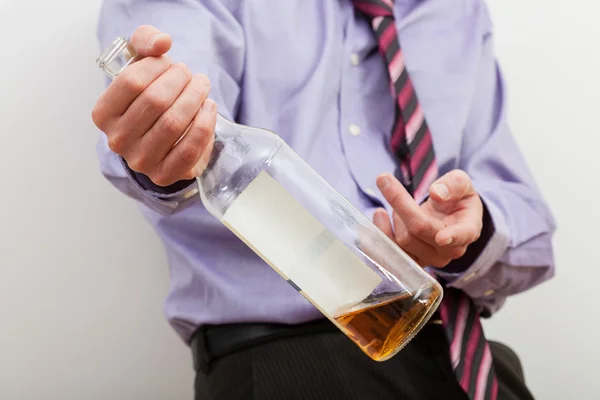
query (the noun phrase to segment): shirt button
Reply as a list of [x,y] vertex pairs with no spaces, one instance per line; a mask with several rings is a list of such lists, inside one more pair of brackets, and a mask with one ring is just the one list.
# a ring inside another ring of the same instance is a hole
[[350,57],[350,61],[353,66],[358,66],[360,62],[360,58],[359,58],[358,54],[354,53],[352,53]]
[[370,188],[368,188],[365,190],[366,194],[367,194],[372,197],[376,197],[376,194],[374,190]]
[[359,127],[355,124],[351,124],[349,127],[349,131],[351,135],[356,136],[360,135],[361,131]]

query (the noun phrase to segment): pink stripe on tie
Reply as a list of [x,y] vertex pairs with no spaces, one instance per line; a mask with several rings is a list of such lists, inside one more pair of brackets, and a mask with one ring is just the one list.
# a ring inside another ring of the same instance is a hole
[[414,152],[412,156],[410,161],[412,170],[416,172],[416,171],[423,161],[429,149],[432,145],[432,141],[431,136],[427,131],[425,135]]
[[[435,158],[425,173],[421,182],[414,192],[414,197],[419,204],[422,201],[427,193],[432,183],[437,179],[438,175],[437,163]],[[453,366],[455,369],[458,362],[459,354],[457,353],[453,353],[451,348],[451,353],[453,358]],[[466,319],[466,315],[467,311],[465,309],[465,319],[462,323],[462,330],[464,333],[464,326]],[[462,332],[461,337],[458,344],[458,350],[460,351],[462,340]],[[456,364],[454,364],[455,358],[456,360]],[[457,322],[457,329],[458,327],[458,320]],[[460,310],[459,315],[460,317]]]
[[383,16],[380,16],[373,18],[372,23],[373,29],[376,31],[378,29],[384,18]]
[[380,6],[370,3],[359,2],[355,2],[355,7],[370,16],[392,16],[392,12],[390,10]]
[[450,352],[453,365],[455,369],[459,361],[459,357],[462,346],[462,340],[464,333],[465,327],[468,311],[468,305],[466,300],[463,296],[460,301],[456,322],[454,336],[450,348]]
[[391,23],[382,33],[379,38],[379,45],[383,52],[387,49],[392,41],[396,36],[396,31],[395,27],[393,23]]
[[408,182],[410,178],[410,176],[407,164],[405,163],[401,163],[400,166],[400,168],[404,182]]
[[468,341],[467,345],[467,349],[464,356],[464,365],[463,374],[461,378],[461,387],[468,388],[470,384],[471,373],[471,369],[473,364],[475,351],[476,351],[478,342],[480,338],[481,334],[481,325],[476,323],[475,323],[472,329],[471,335]]
[[495,376],[493,379],[492,385],[492,389],[490,395],[490,399],[488,400],[495,400],[497,399],[498,389],[498,381]]
[[411,80],[408,79],[402,88],[398,98],[399,104],[401,108],[405,108],[414,92],[414,89]]
[[404,68],[404,60],[402,50],[399,50],[394,56],[389,65],[388,68],[392,83],[396,81]]
[[406,125],[406,133],[407,143],[410,144],[414,138],[416,133],[423,122],[424,116],[420,103],[417,103],[416,108]]
[[[486,383],[488,379],[489,374],[492,362],[491,352],[488,345],[486,344],[481,362],[477,376],[477,380],[474,400],[484,400],[486,389]],[[492,398],[495,398],[494,391],[492,394]]]

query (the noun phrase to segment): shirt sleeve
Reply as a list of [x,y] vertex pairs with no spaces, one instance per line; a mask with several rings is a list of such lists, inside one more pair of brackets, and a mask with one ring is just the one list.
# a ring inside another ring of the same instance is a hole
[[467,266],[454,271],[442,269],[435,271],[453,287],[462,289],[472,298],[484,317],[489,317],[501,307],[508,296],[523,292],[551,278],[555,269],[552,241],[555,225],[554,217],[541,194],[507,124],[505,90],[502,73],[494,56],[492,26],[488,11],[483,1],[481,1],[480,20],[483,31],[482,49],[470,111],[464,134],[463,145],[458,167],[469,174],[485,208],[483,236],[466,252],[470,259]]
[[[193,73],[204,73],[211,79],[211,89],[209,97],[216,102],[219,113],[225,118],[233,120],[239,108],[240,83],[244,69],[245,45],[243,31],[236,16],[239,1],[213,0],[182,0],[178,1],[158,0],[105,0],[102,5],[97,33],[101,51],[108,47],[117,36],[129,37],[138,26],[149,24],[172,36],[174,44],[168,54],[175,62],[185,62]],[[168,188],[157,187],[146,177],[129,169],[125,161],[109,149],[106,135],[100,134],[97,146],[97,153],[102,174],[119,190],[150,208],[162,214],[167,215],[177,211],[187,201],[198,201],[197,190],[195,181],[180,182]],[[190,191],[190,185],[195,187]],[[111,84],[107,78],[106,83]]]

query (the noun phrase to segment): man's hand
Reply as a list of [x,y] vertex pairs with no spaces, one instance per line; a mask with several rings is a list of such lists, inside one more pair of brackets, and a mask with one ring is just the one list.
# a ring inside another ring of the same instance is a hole
[[132,34],[131,43],[138,54],[138,59],[117,76],[98,100],[92,112],[92,118],[96,126],[107,135],[109,148],[124,158],[132,170],[145,174],[158,186],[167,186],[179,180],[191,179],[200,174],[207,164],[213,145],[213,135],[216,122],[216,104],[207,98],[211,84],[205,75],[199,74],[193,76],[188,67],[182,63],[173,64],[166,54],[172,43],[170,36],[150,26],[142,26]]
[[416,261],[422,266],[444,267],[453,260],[463,256],[468,246],[479,238],[482,228],[483,205],[480,198],[474,190],[470,177],[461,170],[454,170],[445,175],[432,184],[429,191],[430,197],[420,206],[392,174],[383,174],[377,179],[377,184],[382,193],[393,209],[393,226],[385,209],[378,209],[373,216],[374,223]]

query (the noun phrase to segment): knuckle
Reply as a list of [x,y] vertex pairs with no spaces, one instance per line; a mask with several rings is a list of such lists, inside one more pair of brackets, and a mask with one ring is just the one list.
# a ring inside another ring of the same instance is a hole
[[181,147],[180,153],[180,158],[184,165],[188,166],[192,166],[196,164],[199,160],[202,152],[202,150],[199,146],[195,146],[190,144],[186,144]]
[[192,79],[192,74],[188,66],[184,63],[176,63],[170,66],[170,68],[176,71],[184,76],[188,81]]
[[202,73],[198,73],[200,74],[196,74],[192,82],[191,88],[199,95],[203,96],[205,94],[210,90],[210,81],[208,77],[204,74]]
[[99,128],[100,130],[104,131],[105,125],[105,117],[106,113],[103,108],[99,105],[97,105],[92,109],[91,116],[92,120],[95,126]]
[[442,257],[435,257],[430,264],[434,267],[439,268],[443,268],[449,264],[451,260],[450,258]]
[[118,132],[108,135],[107,140],[108,146],[114,153],[122,155],[124,153],[126,146],[126,136]]
[[193,133],[193,139],[198,144],[206,142],[207,137],[212,136],[214,131],[215,125],[214,119],[209,118],[200,111],[195,120],[191,129]]
[[168,186],[175,182],[175,180],[167,174],[163,172],[156,172],[150,176],[150,178],[156,185],[161,186],[163,187]]
[[201,136],[205,136],[212,135],[214,129],[214,125],[213,124],[212,125],[210,120],[203,120],[199,122],[198,126],[198,130]]
[[184,127],[184,123],[181,117],[178,112],[171,110],[166,112],[162,115],[161,128],[162,131],[170,135],[179,134],[183,133]]
[[145,96],[144,102],[151,111],[158,112],[163,112],[169,105],[166,98],[161,92],[157,90],[147,91],[147,94]]
[[127,92],[134,93],[140,93],[144,90],[145,86],[144,81],[141,76],[138,72],[125,73],[129,71],[125,70],[123,73],[122,84],[123,89]]
[[128,164],[131,169],[137,172],[144,173],[147,171],[147,158],[142,154],[138,153],[129,158],[127,161]]
[[402,207],[402,199],[401,194],[396,191],[389,193],[390,189],[389,187],[385,190],[388,190],[388,196],[389,196],[388,200],[390,204],[395,209],[401,209]]
[[454,248],[449,252],[449,256],[452,258],[450,259],[458,259],[462,257],[466,252],[466,246],[462,246]]
[[395,233],[395,239],[396,243],[402,247],[405,246],[409,245],[411,242],[411,235],[407,232],[404,230],[397,230]]
[[470,185],[470,178],[468,174],[462,170],[457,169],[452,172],[452,177],[455,182],[455,184],[459,189],[460,187],[461,192],[466,190]]
[[416,236],[420,236],[426,233],[427,229],[427,225],[425,221],[418,219],[414,219],[410,221],[409,220],[408,227],[409,231],[414,235]]

